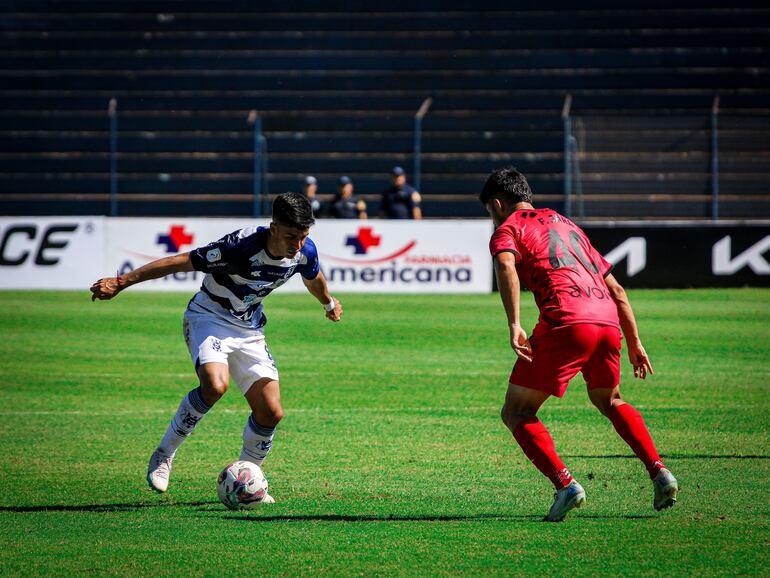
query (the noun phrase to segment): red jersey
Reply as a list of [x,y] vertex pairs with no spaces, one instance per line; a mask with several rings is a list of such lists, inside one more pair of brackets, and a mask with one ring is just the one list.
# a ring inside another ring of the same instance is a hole
[[586,323],[619,327],[617,308],[608,290],[604,278],[612,271],[612,266],[590,243],[584,232],[569,219],[550,209],[528,209],[513,212],[494,233],[490,241],[490,250],[493,257],[507,250],[515,255],[518,274],[526,286],[532,291],[539,310],[541,319],[553,325],[570,325]]

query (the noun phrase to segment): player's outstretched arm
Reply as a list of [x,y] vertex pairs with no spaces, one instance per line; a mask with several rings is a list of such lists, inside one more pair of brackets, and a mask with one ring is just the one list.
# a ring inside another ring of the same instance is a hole
[[113,298],[121,291],[132,285],[148,280],[159,278],[169,274],[194,271],[189,252],[153,261],[124,275],[99,279],[90,287],[92,301],[98,300],[108,300]]
[[634,376],[642,379],[646,378],[647,373],[652,374],[654,373],[649,359],[639,337],[635,317],[624,288],[618,282],[611,273],[604,279],[617,308],[621,327],[627,343],[629,359],[634,369]]
[[520,324],[520,283],[516,269],[516,262],[514,254],[506,251],[498,254],[494,259],[494,267],[500,294],[508,320],[511,346],[514,350],[517,356],[527,361],[532,361],[532,349],[526,334]]
[[335,322],[340,321],[343,310],[340,302],[331,296],[325,277],[320,270],[317,276],[311,280],[302,278],[307,290],[323,305],[326,312],[326,317],[330,320]]

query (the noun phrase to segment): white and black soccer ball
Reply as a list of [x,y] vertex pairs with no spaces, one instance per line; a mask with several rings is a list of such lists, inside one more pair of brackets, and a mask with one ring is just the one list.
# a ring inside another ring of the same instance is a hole
[[219,475],[217,485],[219,500],[228,508],[232,510],[255,508],[267,497],[268,482],[261,468],[253,463],[245,461],[236,461],[226,466]]

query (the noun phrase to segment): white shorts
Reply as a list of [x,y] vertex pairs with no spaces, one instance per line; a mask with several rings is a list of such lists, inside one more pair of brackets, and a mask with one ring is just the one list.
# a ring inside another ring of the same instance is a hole
[[228,323],[212,315],[195,312],[188,309],[185,313],[183,328],[185,340],[192,360],[196,366],[212,362],[224,363],[228,365],[230,374],[244,396],[254,382],[265,377],[278,381],[278,371],[269,350],[262,330],[242,328]]

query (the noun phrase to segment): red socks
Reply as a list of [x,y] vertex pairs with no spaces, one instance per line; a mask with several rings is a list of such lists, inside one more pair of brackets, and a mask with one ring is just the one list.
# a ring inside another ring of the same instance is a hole
[[513,431],[513,435],[525,454],[537,468],[541,472],[552,481],[557,490],[567,486],[573,479],[566,467],[557,454],[554,444],[549,432],[538,418],[532,417],[521,421]]
[[654,479],[664,466],[661,461],[651,437],[639,412],[628,403],[612,407],[609,418],[618,434],[629,445],[636,455],[644,464],[647,469],[651,479]]
[[[557,453],[552,439],[547,429],[538,418],[532,417],[521,421],[513,431],[513,435],[525,454],[532,462],[538,470],[551,480],[557,490],[567,486],[572,481],[572,477]],[[610,418],[616,431],[631,448],[647,469],[652,480],[664,466],[641,416],[635,408],[627,404],[612,407]]]

